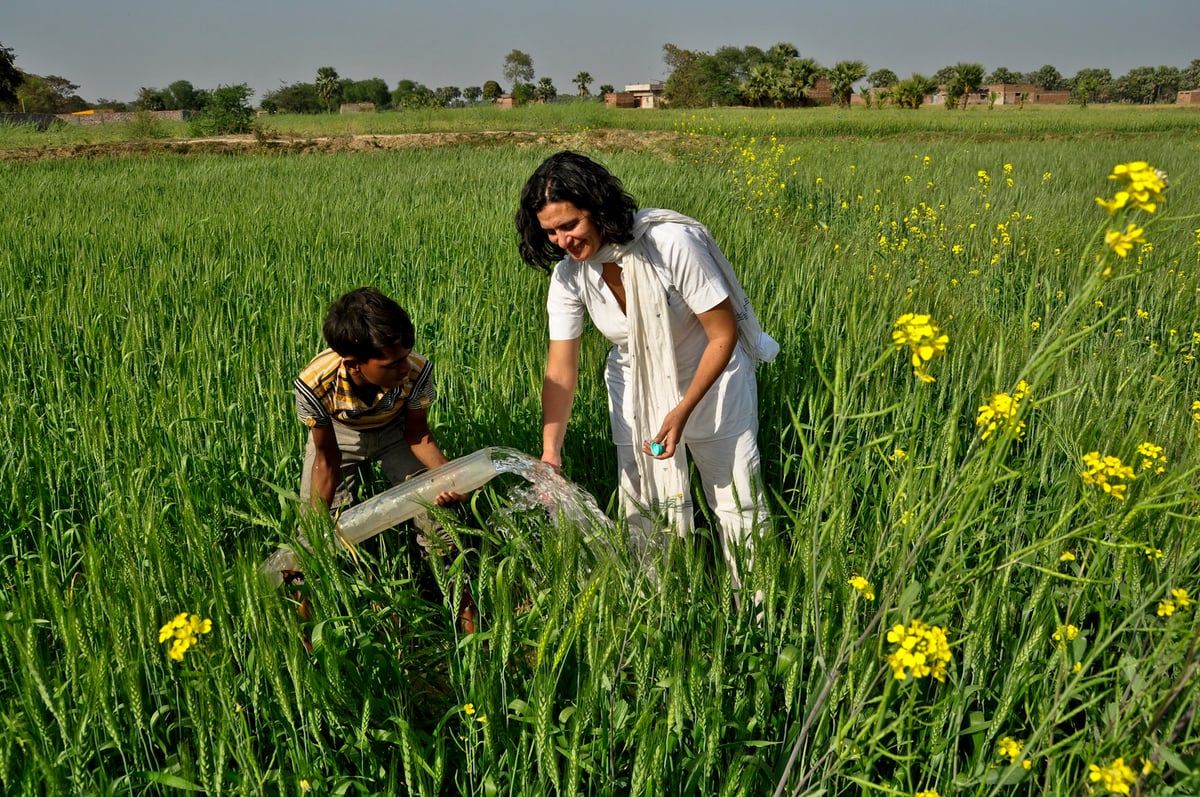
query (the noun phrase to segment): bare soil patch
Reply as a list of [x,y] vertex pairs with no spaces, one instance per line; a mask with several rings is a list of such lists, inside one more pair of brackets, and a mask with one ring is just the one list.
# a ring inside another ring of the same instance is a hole
[[249,134],[207,138],[159,140],[155,139],[0,150],[0,160],[29,161],[80,158],[132,157],[155,155],[229,154],[234,155],[272,154],[310,154],[377,151],[458,146],[484,147],[493,146],[584,148],[592,150],[654,151],[665,156],[671,155],[681,138],[674,132],[604,129],[579,132],[548,133],[521,131],[484,131],[453,133],[374,134],[319,137]]

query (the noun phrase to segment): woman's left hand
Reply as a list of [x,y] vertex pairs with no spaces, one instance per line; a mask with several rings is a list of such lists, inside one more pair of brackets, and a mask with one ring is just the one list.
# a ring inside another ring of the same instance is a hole
[[684,428],[690,415],[683,407],[677,406],[665,417],[658,433],[652,440],[644,441],[642,445],[642,452],[657,459],[664,460],[674,456],[682,436]]

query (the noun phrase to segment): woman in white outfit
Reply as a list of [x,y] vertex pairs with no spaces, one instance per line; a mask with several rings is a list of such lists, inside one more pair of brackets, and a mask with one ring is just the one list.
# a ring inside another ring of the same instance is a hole
[[767,517],[760,476],[755,364],[772,358],[778,346],[763,332],[727,260],[702,224],[669,210],[637,210],[635,201],[603,166],[579,154],[564,151],[546,159],[525,184],[516,218],[523,261],[551,274],[548,302],[550,340],[543,389],[543,461],[561,469],[561,452],[577,384],[581,337],[585,314],[612,343],[605,372],[612,436],[617,447],[620,487],[635,552],[642,553],[666,531],[687,533],[693,521],[685,450],[694,460],[710,507],[719,522],[724,555],[738,581],[734,550],[740,545],[748,556],[755,528]]

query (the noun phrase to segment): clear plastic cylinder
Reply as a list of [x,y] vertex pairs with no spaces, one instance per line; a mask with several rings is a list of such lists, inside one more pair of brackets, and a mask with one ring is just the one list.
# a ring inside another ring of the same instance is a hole
[[498,473],[493,461],[493,448],[484,448],[408,480],[348,509],[341,514],[337,525],[341,536],[347,543],[357,543],[419,514],[435,503],[436,497],[443,492],[466,494],[481,487]]

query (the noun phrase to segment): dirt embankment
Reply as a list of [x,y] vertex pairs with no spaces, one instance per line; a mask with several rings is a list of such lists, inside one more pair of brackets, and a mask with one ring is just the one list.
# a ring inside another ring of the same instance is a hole
[[517,131],[486,131],[455,133],[372,134],[323,137],[242,135],[207,138],[163,140],[153,139],[55,146],[0,149],[0,160],[20,161],[180,154],[308,154],[376,151],[454,146],[555,146],[563,148],[653,151],[668,155],[680,137],[671,132],[608,129],[568,133],[548,133]]

